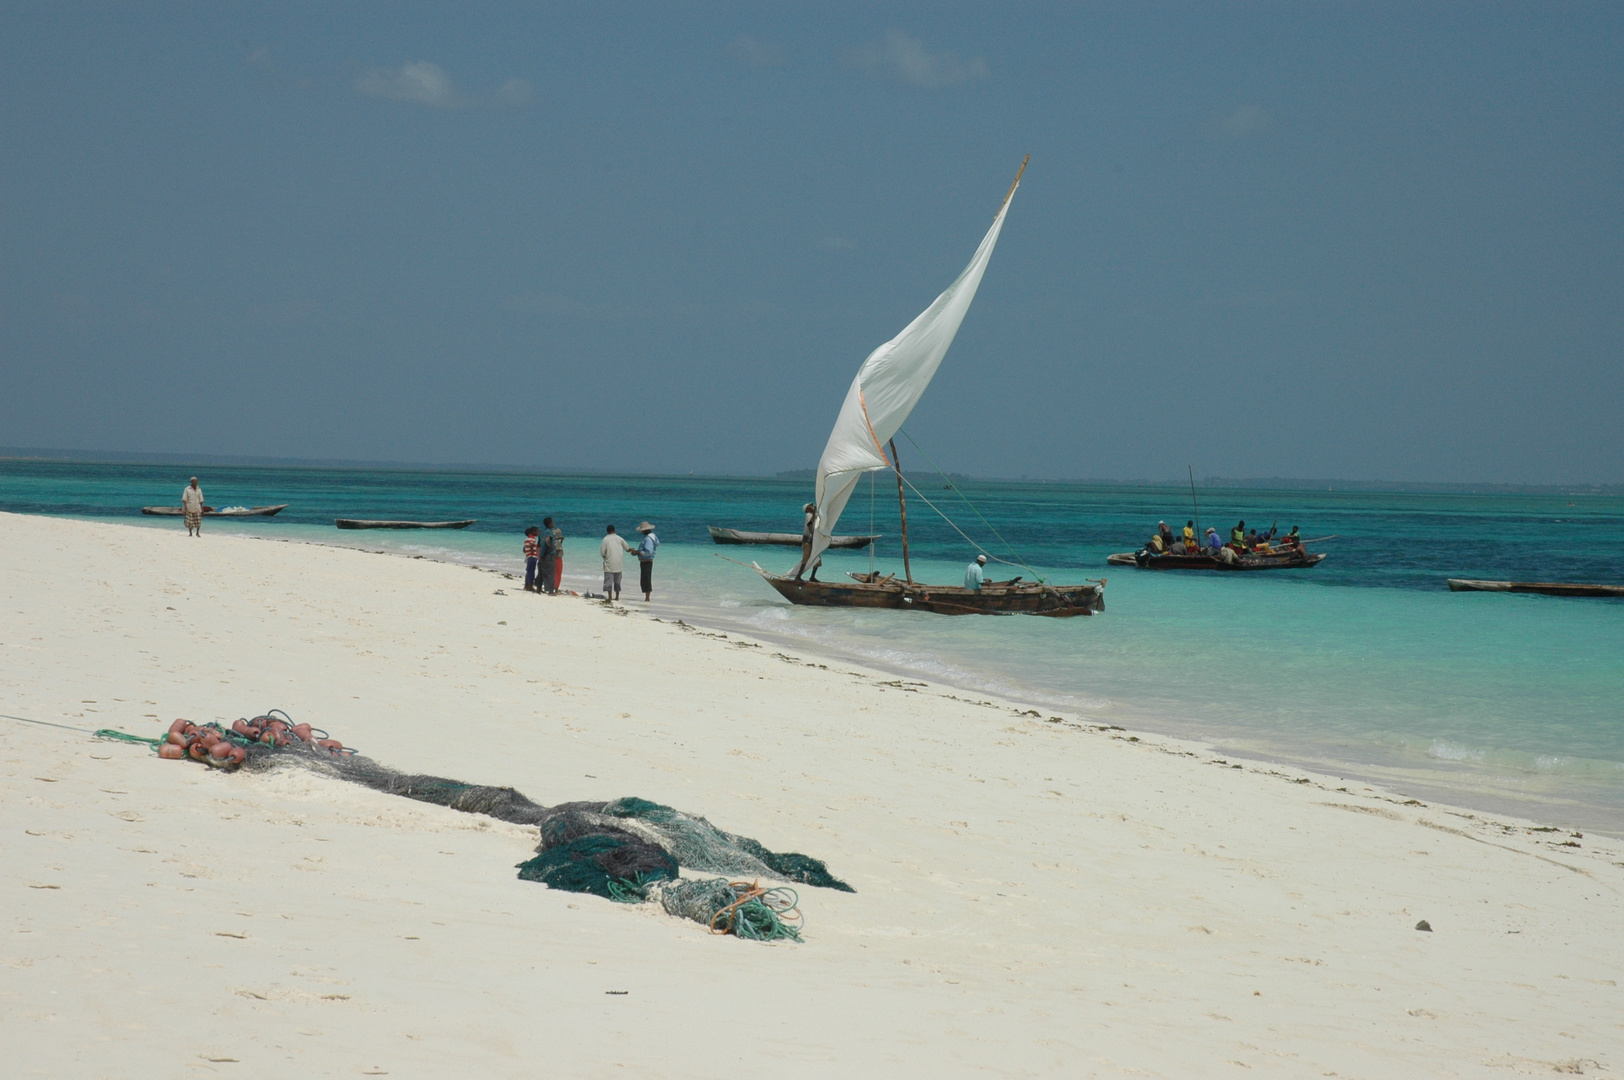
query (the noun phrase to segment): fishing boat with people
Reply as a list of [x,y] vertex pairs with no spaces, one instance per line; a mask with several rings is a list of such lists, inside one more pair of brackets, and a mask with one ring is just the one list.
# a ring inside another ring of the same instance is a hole
[[[801,558],[794,570],[779,575],[750,564],[778,594],[797,605],[926,611],[945,615],[1017,613],[1058,617],[1089,615],[1104,609],[1103,578],[1072,585],[1051,585],[1023,563],[994,557],[970,538],[902,475],[895,437],[928,386],[954,338],[983,277],[1026,164],[1024,160],[1000,208],[969,264],[937,299],[894,338],[870,353],[852,382],[816,471],[815,501],[807,506]],[[849,581],[823,582],[815,578],[824,551],[835,545],[833,531],[862,475],[891,470],[897,481],[901,530],[902,574],[848,574]],[[970,567],[964,586],[927,585],[912,579],[909,554],[905,484],[983,554]],[[1027,569],[1029,574],[1002,581],[983,580],[980,567],[990,560]]]
[[1107,557],[1107,564],[1160,570],[1247,571],[1313,568],[1326,558],[1325,553],[1310,553],[1304,545],[1336,539],[1336,535],[1307,539],[1301,538],[1299,527],[1293,526],[1286,535],[1278,537],[1278,521],[1266,531],[1248,530],[1244,518],[1231,531],[1228,544],[1221,543],[1216,528],[1201,529],[1199,504],[1192,466],[1190,470],[1190,489],[1194,516],[1187,522],[1180,535],[1176,535],[1166,521],[1160,521],[1148,542],[1138,551],[1113,554]]
[[[253,507],[243,506],[231,506],[218,508],[204,507],[202,513],[203,517],[267,517],[276,515],[290,504],[278,504],[274,505]],[[183,516],[185,512],[184,508],[179,506],[149,506],[141,508],[141,514],[155,516]]]
[[1311,553],[1298,549],[1283,549],[1266,552],[1249,551],[1237,552],[1229,548],[1224,548],[1232,557],[1226,558],[1220,555],[1204,553],[1197,554],[1153,553],[1144,548],[1136,552],[1110,556],[1108,561],[1121,566],[1124,558],[1130,564],[1142,569],[1175,570],[1247,571],[1313,568],[1326,558],[1325,553]]
[[[803,539],[801,535],[787,532],[761,532],[711,526],[706,526],[714,542],[719,545],[763,545],[801,547]],[[877,535],[832,536],[828,546],[837,549],[861,549],[881,538]]]

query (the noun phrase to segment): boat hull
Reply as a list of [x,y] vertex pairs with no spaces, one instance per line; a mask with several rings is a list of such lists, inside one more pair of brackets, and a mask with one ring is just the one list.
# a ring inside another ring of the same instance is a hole
[[463,529],[475,523],[478,519],[469,519],[457,521],[437,522],[348,519],[335,519],[335,526],[340,529]]
[[1154,556],[1143,551],[1109,556],[1108,563],[1114,565],[1132,565],[1141,569],[1240,572],[1313,568],[1326,558],[1324,553],[1297,555],[1272,554],[1268,555],[1238,555],[1233,563],[1208,555],[1177,555],[1169,553]]
[[989,585],[980,590],[887,580],[879,582],[816,582],[762,573],[763,578],[786,599],[797,605],[924,611],[943,615],[994,615],[1025,614],[1059,617],[1086,616],[1104,610],[1103,582],[1064,586],[1023,583],[1011,585]]
[[[708,530],[714,542],[720,545],[768,545],[800,548],[803,537],[793,533],[757,532],[708,526]],[[879,536],[834,536],[828,547],[842,549],[856,549],[866,547]]]
[[[254,507],[237,510],[204,510],[202,517],[239,517],[274,516],[290,504],[278,504],[280,505]],[[141,508],[141,514],[155,516],[184,516],[185,510],[180,507],[155,506]]]
[[1446,579],[1451,591],[1474,591],[1530,593],[1557,596],[1593,597],[1624,597],[1624,585],[1496,581],[1469,579]]

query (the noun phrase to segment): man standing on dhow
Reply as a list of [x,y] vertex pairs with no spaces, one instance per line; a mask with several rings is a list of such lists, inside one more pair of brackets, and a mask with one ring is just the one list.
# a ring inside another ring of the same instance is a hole
[[[810,502],[804,505],[803,510],[805,516],[802,539],[802,557],[794,578],[799,581],[809,569],[807,565],[811,553],[817,519],[817,505]],[[821,556],[810,568],[810,581],[817,582],[816,573],[821,564]]]

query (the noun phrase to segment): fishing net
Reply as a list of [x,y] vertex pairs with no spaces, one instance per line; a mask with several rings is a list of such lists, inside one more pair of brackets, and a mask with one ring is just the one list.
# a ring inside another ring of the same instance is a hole
[[652,889],[667,914],[703,923],[715,934],[729,934],[751,940],[800,940],[801,913],[798,908],[798,896],[789,888],[763,888],[758,884],[717,878],[682,881]]
[[[560,890],[593,894],[619,902],[659,902],[668,913],[705,924],[714,931],[757,940],[800,940],[798,899],[791,889],[759,886],[762,877],[848,892],[856,891],[830,873],[823,861],[797,852],[774,852],[752,838],[721,830],[704,818],[644,799],[629,797],[607,802],[572,802],[546,808],[511,787],[476,785],[444,777],[399,772],[323,737],[252,740],[241,731],[259,731],[267,715],[228,730],[210,724],[209,729],[247,754],[241,766],[251,770],[298,767],[395,795],[540,829],[536,856],[518,865],[518,877]],[[682,880],[683,869],[731,877]]]

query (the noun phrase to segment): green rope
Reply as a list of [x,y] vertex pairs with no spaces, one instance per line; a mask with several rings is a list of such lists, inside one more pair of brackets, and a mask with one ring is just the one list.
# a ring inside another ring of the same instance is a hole
[[[760,941],[787,940],[801,941],[799,926],[783,920],[782,915],[794,911],[798,914],[798,897],[793,889],[783,887],[770,890],[763,896],[751,899],[734,909],[728,931],[742,939]],[[788,898],[774,895],[787,892]]]
[[[919,452],[947,483],[949,489],[955,492],[965,504],[978,518],[1005,546],[1017,561],[1012,563],[992,555],[960,530],[960,534],[990,558],[1007,565],[1016,565],[1029,571],[1040,583],[1045,580],[1022,559],[1021,555],[1013,546],[979,510],[952,480],[903,428],[898,431]],[[921,494],[920,498],[952,525],[954,524],[944,513]],[[910,481],[907,486],[913,487]]]
[[93,733],[95,737],[149,745],[155,749],[163,745],[166,739],[145,738],[108,728],[98,730]]

